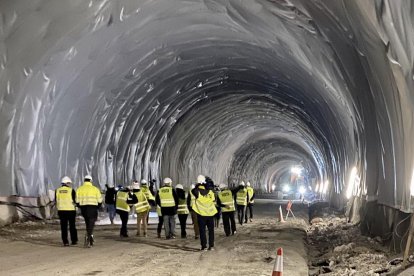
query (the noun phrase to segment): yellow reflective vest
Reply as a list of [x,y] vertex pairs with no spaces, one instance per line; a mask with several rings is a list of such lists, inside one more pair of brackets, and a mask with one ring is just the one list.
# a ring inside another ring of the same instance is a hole
[[81,206],[89,205],[96,206],[101,203],[102,203],[102,196],[100,190],[96,187],[90,182],[84,182],[82,186],[80,186],[76,192],[76,202]]
[[222,207],[221,211],[224,212],[230,212],[235,211],[235,207],[233,195],[231,191],[232,190],[226,189],[224,190],[219,192],[218,196],[221,202],[221,204],[228,206],[226,207]]
[[161,207],[174,207],[175,205],[175,201],[173,195],[172,187],[166,186],[161,188],[160,189],[158,193],[159,193]]
[[127,202],[128,197],[128,193],[124,191],[118,191],[116,195],[116,209],[128,212],[130,211],[130,207],[128,203]]
[[248,189],[244,188],[238,191],[236,195],[236,199],[237,205],[244,206],[248,205],[247,204],[247,190]]
[[189,211],[187,205],[185,197],[184,199],[179,198],[179,200],[177,214],[189,214]]
[[136,196],[138,200],[138,202],[139,203],[135,204],[136,212],[139,213],[145,212],[149,210],[150,210],[150,206],[148,202],[147,198],[145,194],[142,190],[139,191],[134,193]]
[[249,203],[253,204],[254,202],[255,201],[250,199],[253,197],[254,193],[254,189],[251,187],[247,187],[247,192],[249,199]]
[[[203,196],[200,192],[198,198],[195,199],[195,202],[192,208],[198,214],[202,216],[214,216],[217,212],[217,210],[215,204],[215,199],[214,192],[210,190],[207,195]],[[199,187],[202,189],[204,188]]]
[[152,200],[156,200],[155,199],[148,187],[143,185],[141,188],[141,190],[145,195],[148,201]]
[[75,211],[75,205],[73,201],[72,194],[72,188],[71,188],[67,186],[62,186],[56,190],[56,204],[58,211]]

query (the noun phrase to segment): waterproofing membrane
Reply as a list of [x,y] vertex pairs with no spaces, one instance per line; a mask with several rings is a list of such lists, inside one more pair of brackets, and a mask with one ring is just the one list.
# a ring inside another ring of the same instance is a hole
[[320,181],[330,181],[329,191],[331,195],[343,193],[352,167],[356,166],[361,177],[362,195],[392,207],[411,211],[410,183],[413,176],[413,115],[414,13],[411,1],[308,0],[240,1],[208,0],[200,1],[168,0],[146,1],[76,1],[17,0],[0,2],[0,157],[0,195],[40,195],[58,186],[60,177],[66,175],[72,177],[77,186],[84,174],[92,174],[97,184],[103,187],[104,183],[125,184],[136,178],[158,178],[171,176],[175,182],[189,186],[200,172],[210,176],[217,182],[234,182],[249,179],[256,188],[265,190],[293,165],[301,162],[310,176]]

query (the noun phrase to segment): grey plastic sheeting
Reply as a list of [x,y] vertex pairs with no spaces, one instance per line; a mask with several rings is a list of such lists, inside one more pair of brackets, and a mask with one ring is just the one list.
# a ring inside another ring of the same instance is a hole
[[410,0],[374,1],[347,0],[323,1],[294,0],[262,1],[192,1],[166,0],[150,1],[10,0],[0,2],[0,180],[0,195],[40,195],[58,186],[60,177],[68,174],[78,185],[83,175],[90,173],[99,185],[130,183],[131,179],[172,177],[175,183],[191,184],[199,173],[209,175],[217,182],[251,180],[256,188],[267,189],[294,165],[301,162],[310,177],[329,182],[330,195],[344,192],[352,166],[357,166],[361,177],[363,195],[392,207],[411,211],[410,183],[413,175],[413,100],[414,9]]

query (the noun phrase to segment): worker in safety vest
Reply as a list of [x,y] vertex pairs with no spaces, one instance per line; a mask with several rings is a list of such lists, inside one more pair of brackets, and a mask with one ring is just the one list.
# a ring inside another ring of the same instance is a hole
[[70,234],[72,245],[76,245],[78,241],[77,231],[75,221],[76,223],[76,194],[75,190],[71,188],[72,181],[68,176],[64,176],[61,181],[62,186],[55,191],[55,200],[58,213],[60,221],[61,229],[61,236],[64,246],[69,246],[68,235],[68,225],[69,223]]
[[95,241],[93,235],[93,231],[98,215],[98,209],[102,203],[102,196],[100,190],[92,184],[92,176],[88,175],[84,177],[84,182],[82,186],[80,186],[76,192],[76,202],[81,209],[81,213],[84,218],[86,226],[86,232],[84,243],[84,247],[92,247]]
[[151,208],[154,206],[156,206],[154,193],[153,188],[154,183],[155,185],[156,180],[154,180],[154,179],[150,181],[150,187],[148,187],[148,183],[147,180],[143,179],[140,182],[140,188],[145,195],[147,199],[150,206],[150,208],[148,212],[147,220],[147,224],[148,226],[149,216],[150,211],[151,213]]
[[181,230],[181,238],[186,238],[187,236],[186,229],[186,225],[187,219],[189,212],[186,201],[186,193],[183,187],[183,185],[179,184],[177,184],[175,188],[176,188],[176,192],[178,199],[178,207],[177,212],[180,224]]
[[195,198],[192,192],[194,188],[201,184],[193,185],[192,183],[190,192],[188,193],[187,200],[187,206],[190,212],[192,221],[193,223],[193,227],[195,235],[195,239],[198,239],[199,237],[199,230],[197,214],[192,208],[194,204],[195,200]]
[[248,196],[244,181],[242,181],[239,186],[236,190],[236,200],[237,206],[238,220],[241,226],[243,223],[243,222],[245,215],[245,211],[248,200]]
[[[143,191],[142,186],[140,190],[140,186],[137,181],[133,186],[133,192],[137,198],[138,202],[135,206],[135,210],[137,215],[137,231],[136,235],[139,236],[147,237],[147,218],[149,213],[150,207],[146,194]],[[144,180],[141,180],[141,184],[143,181],[147,182]],[[142,227],[142,232],[141,230]]]
[[234,193],[228,188],[226,184],[220,184],[220,190],[221,190],[218,194],[217,203],[221,208],[223,223],[224,229],[226,236],[234,235],[236,233],[236,229],[235,216],[234,217],[235,210]]
[[175,217],[177,213],[178,202],[178,198],[176,193],[172,186],[172,180],[169,178],[165,178],[163,182],[164,183],[157,193],[156,198],[156,204],[161,207],[161,211],[163,218],[165,233],[166,239],[176,239],[175,232]]
[[128,237],[128,235],[127,226],[129,217],[129,213],[131,209],[131,206],[138,203],[138,200],[135,194],[131,191],[130,187],[125,187],[117,192],[116,197],[116,211],[119,215],[122,223],[120,231],[120,237]]
[[248,210],[250,214],[249,218],[250,222],[252,222],[253,216],[253,209],[254,199],[255,195],[254,190],[251,186],[250,182],[247,182],[246,185],[248,187],[246,187],[248,198],[247,207],[245,213],[245,221],[243,222],[247,223],[248,219]]
[[200,234],[201,250],[203,251],[207,250],[206,226],[208,230],[209,240],[208,244],[209,244],[208,250],[214,250],[214,216],[217,212],[215,204],[215,198],[213,190],[209,189],[206,189],[205,181],[205,177],[203,175],[199,175],[197,179],[199,185],[191,191],[196,199],[192,208],[197,214]]

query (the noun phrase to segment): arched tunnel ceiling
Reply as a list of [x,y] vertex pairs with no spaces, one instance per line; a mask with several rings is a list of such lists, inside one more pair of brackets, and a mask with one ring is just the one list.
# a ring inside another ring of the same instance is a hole
[[410,185],[413,174],[413,48],[413,8],[410,1],[317,1],[285,0],[227,1],[213,0],[195,1],[173,0],[143,1],[37,1],[1,1],[0,6],[0,142],[3,149],[0,161],[0,194],[39,195],[58,185],[60,176],[69,175],[79,183],[83,174],[91,173],[99,185],[107,183],[128,183],[133,178],[159,178],[171,176],[174,181],[189,185],[199,173],[207,174],[218,182],[248,179],[257,187],[265,187],[275,173],[293,162],[302,161],[318,179],[331,181],[331,196],[343,192],[351,168],[357,165],[366,197],[403,210],[411,210]]

